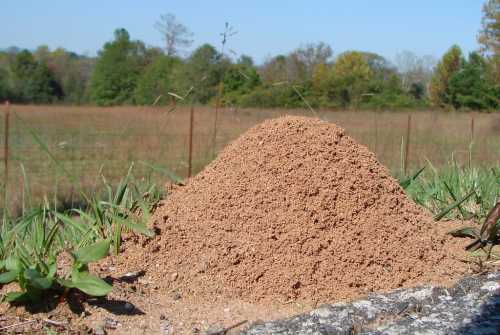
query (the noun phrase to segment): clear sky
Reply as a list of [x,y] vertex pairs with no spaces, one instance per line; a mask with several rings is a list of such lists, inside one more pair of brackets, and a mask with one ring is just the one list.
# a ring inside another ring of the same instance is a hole
[[239,32],[229,40],[228,47],[239,53],[251,55],[257,62],[261,62],[266,56],[289,52],[303,43],[323,41],[331,45],[335,54],[351,49],[376,52],[392,60],[397,52],[408,49],[419,55],[431,55],[438,57],[454,43],[458,44],[467,52],[477,49],[476,36],[480,27],[482,0],[302,0],[249,0],[245,1],[207,0],[85,0],[0,0],[0,48],[16,45],[20,47],[32,49],[41,44],[46,44],[52,48],[60,46],[72,51],[94,55],[106,41],[112,39],[114,30],[119,27],[126,28],[133,39],[140,39],[149,45],[161,46],[161,36],[154,28],[154,23],[162,13],[171,12],[194,33],[195,46],[205,42],[220,46],[220,35],[227,21]]

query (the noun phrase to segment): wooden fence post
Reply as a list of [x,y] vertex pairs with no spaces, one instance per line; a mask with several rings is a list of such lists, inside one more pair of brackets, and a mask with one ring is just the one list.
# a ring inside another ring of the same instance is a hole
[[195,107],[191,106],[190,111],[190,119],[189,134],[189,138],[188,167],[188,178],[190,178],[192,174],[192,162],[193,142],[193,138],[194,118],[194,108]]
[[408,175],[409,156],[410,146],[410,142],[411,122],[411,114],[408,114],[407,124],[406,135],[405,158],[404,156],[404,171],[405,175]]

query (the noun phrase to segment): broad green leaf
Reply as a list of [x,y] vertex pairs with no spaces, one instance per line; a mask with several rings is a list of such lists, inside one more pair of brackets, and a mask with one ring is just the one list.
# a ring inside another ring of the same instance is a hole
[[73,281],[65,279],[59,278],[56,279],[60,286],[61,285],[63,287],[70,288],[74,288],[75,286],[73,282]]
[[19,272],[13,271],[8,271],[1,274],[0,275],[0,284],[7,284],[17,279]]
[[10,302],[25,302],[30,300],[29,295],[25,292],[10,292],[5,295],[5,301]]
[[30,285],[37,289],[44,290],[50,289],[52,286],[52,280],[49,279],[43,276],[40,272],[35,269],[26,269],[24,272],[24,276],[28,281]]
[[19,258],[12,256],[11,255],[5,262],[5,267],[8,271],[12,271],[21,272],[23,267],[21,260]]
[[87,264],[91,262],[97,261],[107,256],[108,255],[111,242],[108,240],[104,240],[93,244],[89,246],[84,247],[78,250],[73,253],[74,259],[83,264]]
[[112,290],[112,286],[100,278],[92,275],[87,272],[80,272],[76,278],[72,278],[72,285],[76,288],[89,295],[94,296],[104,296],[108,294]]
[[47,278],[52,279],[55,277],[57,270],[57,263],[55,262],[53,262],[48,265],[49,272],[48,270],[48,273]]

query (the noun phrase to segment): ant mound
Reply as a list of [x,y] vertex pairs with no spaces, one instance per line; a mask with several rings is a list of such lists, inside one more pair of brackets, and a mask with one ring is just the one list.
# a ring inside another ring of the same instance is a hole
[[411,201],[385,168],[367,148],[357,143],[336,125],[313,118],[288,116],[263,122],[251,129],[221,152],[217,159],[184,186],[176,187],[156,211],[151,222],[158,234],[152,239],[136,238],[136,243],[130,243],[118,262],[125,270],[143,269],[159,288],[201,298],[227,297],[256,302],[270,298],[279,301],[294,299],[325,302],[425,282],[441,283],[455,279],[464,272],[464,265],[448,255],[461,252],[459,242],[448,237],[443,223],[435,223],[429,215]]

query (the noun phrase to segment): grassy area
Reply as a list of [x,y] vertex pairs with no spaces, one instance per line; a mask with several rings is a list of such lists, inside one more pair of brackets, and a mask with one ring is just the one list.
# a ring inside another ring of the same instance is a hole
[[441,216],[448,218],[479,221],[485,218],[488,213],[500,199],[500,167],[497,166],[489,168],[485,167],[460,167],[454,160],[446,165],[439,168],[434,167],[431,163],[428,163],[425,170],[406,190],[409,196],[417,203],[427,209],[437,217]]
[[[168,108],[118,107],[109,108],[54,106],[13,106],[11,115],[9,188],[8,192],[10,207],[18,211],[27,195],[26,189],[20,187],[28,177],[31,198],[39,203],[44,199],[57,200],[59,207],[73,208],[81,199],[77,189],[92,193],[99,189],[102,174],[109,183],[115,185],[126,172],[131,163],[135,162],[134,172],[138,175],[162,185],[166,180],[165,171],[169,171],[183,178],[187,172],[189,117],[189,109],[182,107],[171,113]],[[498,143],[500,143],[500,114],[475,114],[422,111],[412,113],[407,171],[416,170],[431,161],[438,168],[446,164],[451,156],[460,166],[493,167],[498,166],[500,155]],[[346,129],[349,134],[375,152],[382,163],[389,167],[395,175],[401,175],[403,158],[402,153],[402,141],[407,135],[408,113],[353,111],[338,112],[318,111],[320,117],[338,124]],[[220,111],[215,151],[219,150],[250,127],[266,119],[286,114],[299,114],[312,116],[311,112],[303,110],[254,110],[250,109],[238,110],[224,109]],[[195,111],[193,153],[193,172],[197,172],[213,158],[214,149],[212,145],[214,109],[207,107],[197,107]],[[26,127],[33,128],[56,158],[77,180],[73,183],[69,182],[34,141]],[[3,148],[3,127],[0,127],[0,144]],[[470,127],[474,118],[474,136]],[[0,168],[0,177],[4,173],[2,164]]]
[[115,189],[103,179],[101,193],[87,194],[82,191],[80,195],[85,201],[85,208],[73,208],[60,211],[54,203],[47,202],[37,206],[29,206],[23,203],[23,212],[19,217],[13,217],[4,212],[0,228],[0,285],[17,281],[20,290],[8,293],[2,298],[9,302],[37,302],[55,295],[62,296],[67,289],[75,288],[93,296],[105,296],[111,289],[110,284],[89,273],[89,264],[107,256],[110,249],[116,254],[120,252],[123,232],[132,231],[150,236],[155,234],[146,227],[150,213],[162,195],[155,185],[144,181],[138,182],[133,177],[131,168]]

